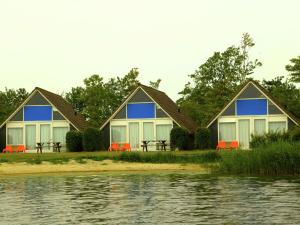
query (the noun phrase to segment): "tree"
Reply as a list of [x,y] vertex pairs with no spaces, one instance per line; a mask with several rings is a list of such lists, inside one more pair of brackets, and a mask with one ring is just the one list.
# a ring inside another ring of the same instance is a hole
[[245,82],[249,75],[253,73],[256,68],[262,65],[257,59],[253,60],[249,60],[249,50],[255,45],[250,35],[246,33],[243,36],[240,46],[231,46],[223,52],[216,52],[190,76],[193,81],[186,84],[184,90],[179,93],[181,97],[177,102],[181,108],[195,120],[199,124],[197,125],[206,126],[209,121],[231,98],[241,83]]
[[286,109],[292,112],[295,116],[300,117],[300,89],[298,88],[291,82],[287,79],[284,80],[284,76],[280,76],[270,80],[263,80],[262,85],[265,88],[283,105]]
[[289,61],[293,64],[286,65],[286,67],[285,67],[288,72],[290,72],[291,81],[294,82],[300,82],[300,56],[299,56],[295,58],[293,58]]
[[85,107],[86,106],[84,97],[85,91],[86,90],[82,87],[76,87],[71,89],[71,92],[66,93],[65,98],[69,103],[71,103],[74,109],[79,112],[83,112],[83,110]]
[[160,84],[162,80],[160,79],[156,80],[158,81],[150,81],[149,85],[151,85],[149,86],[155,89],[159,89]]
[[91,125],[97,127],[101,126],[104,121],[115,111],[131,92],[136,88],[140,81],[137,80],[139,73],[137,68],[133,68],[123,77],[110,78],[106,83],[103,77],[96,74],[84,79],[84,87],[78,87],[72,88],[71,92],[65,94],[65,99],[89,121]]
[[9,89],[5,88],[5,91],[0,91],[0,105],[1,103],[0,112],[0,122],[2,123],[7,119],[9,115],[15,111],[23,101],[27,98],[29,94],[28,93],[25,88],[13,89]]

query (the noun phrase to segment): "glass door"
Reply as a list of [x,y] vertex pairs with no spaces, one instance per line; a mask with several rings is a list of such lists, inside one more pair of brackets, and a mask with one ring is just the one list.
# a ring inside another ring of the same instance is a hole
[[139,149],[140,142],[139,137],[139,123],[137,122],[132,122],[130,123],[129,124],[129,140],[131,148],[131,149],[135,150]]
[[41,124],[40,127],[40,142],[43,143],[43,149],[50,150],[51,135],[51,131],[50,124]]
[[25,128],[25,135],[26,145],[26,149],[30,150],[34,150],[36,146],[36,125],[26,125]]
[[240,120],[239,121],[239,144],[241,148],[245,149],[249,149],[250,135],[250,120],[248,119],[242,119]]

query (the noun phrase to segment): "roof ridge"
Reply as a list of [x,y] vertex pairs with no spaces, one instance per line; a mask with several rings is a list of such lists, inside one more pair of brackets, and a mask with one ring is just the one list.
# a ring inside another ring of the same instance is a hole
[[162,91],[157,89],[143,84],[139,84],[139,87],[145,87],[151,89],[155,91],[160,92],[165,94],[166,93]]

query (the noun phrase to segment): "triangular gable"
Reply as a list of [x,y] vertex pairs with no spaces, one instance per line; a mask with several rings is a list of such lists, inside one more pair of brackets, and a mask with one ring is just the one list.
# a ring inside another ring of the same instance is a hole
[[[41,103],[43,102],[45,104],[50,105],[59,113],[58,117],[60,117],[59,121],[60,120],[63,118],[67,121],[74,127],[79,130],[80,130],[79,128],[75,126],[72,122],[61,113],[52,102],[45,97],[38,89],[39,88],[35,88],[31,93],[17,109],[9,116],[7,120],[2,123],[0,127],[1,128],[9,121],[14,121],[11,119],[15,119],[22,111],[23,114],[23,108],[24,106],[36,103]],[[38,102],[36,102],[38,98],[39,98]],[[33,99],[35,100],[32,100]]]
[[253,85],[255,84],[249,83],[246,87],[237,97],[237,99],[243,99],[260,98],[264,98],[265,96],[258,88]]
[[165,112],[163,108],[157,103],[155,101],[141,86],[140,86],[135,89],[121,105],[112,115],[109,119],[107,119],[100,129],[102,130],[107,124],[107,123],[113,119],[118,119],[118,117],[124,117],[124,110],[126,114],[126,107],[127,103],[131,103],[139,101],[148,102],[154,102],[157,106],[160,112],[160,115],[165,117],[165,115],[173,120],[176,124],[180,126],[177,122],[177,121],[172,118],[167,112]]
[[[173,120],[173,122],[177,125],[185,128],[191,132],[194,132],[196,128],[196,124],[179,111],[175,103],[168,97],[167,97],[165,93],[155,89],[142,85],[140,85],[140,86],[136,88],[120,106],[112,115],[111,117],[106,120],[103,124],[100,129],[102,130],[111,120],[118,117],[123,113],[120,112],[124,109],[127,103],[131,103],[134,101],[131,99],[137,100],[133,98],[138,92],[141,93],[137,95],[144,93],[148,96],[142,101],[144,102],[148,102],[150,101],[156,104],[156,118],[165,118],[167,117]],[[157,101],[155,100],[163,99],[166,101]],[[173,115],[176,114],[176,117]]]
[[52,105],[45,99],[47,98],[43,97],[41,93],[37,92],[36,91],[26,103],[26,105]]
[[144,102],[142,103],[149,102],[153,102],[153,100],[146,94],[144,90],[140,89],[127,101],[131,103],[137,102],[135,103],[139,103]]
[[284,114],[296,124],[299,124],[299,121],[289,112],[280,105],[261,85],[256,82],[252,80],[251,80],[246,83],[236,95],[221,111],[208,125],[207,127],[210,127],[213,122],[218,118],[221,116],[229,115],[231,113],[227,113],[233,111],[232,109],[234,104],[237,99],[250,98],[248,99],[254,98],[252,99],[259,98],[265,98],[268,100],[269,106],[268,108],[269,114]]

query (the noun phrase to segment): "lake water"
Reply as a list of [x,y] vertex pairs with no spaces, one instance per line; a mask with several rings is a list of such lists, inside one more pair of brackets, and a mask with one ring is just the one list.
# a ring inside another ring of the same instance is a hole
[[0,177],[0,224],[8,225],[13,224],[121,224],[251,224],[300,224],[300,178],[266,178],[244,177],[231,177],[191,174],[156,173],[152,174],[119,174],[83,175],[60,175],[4,177]]

